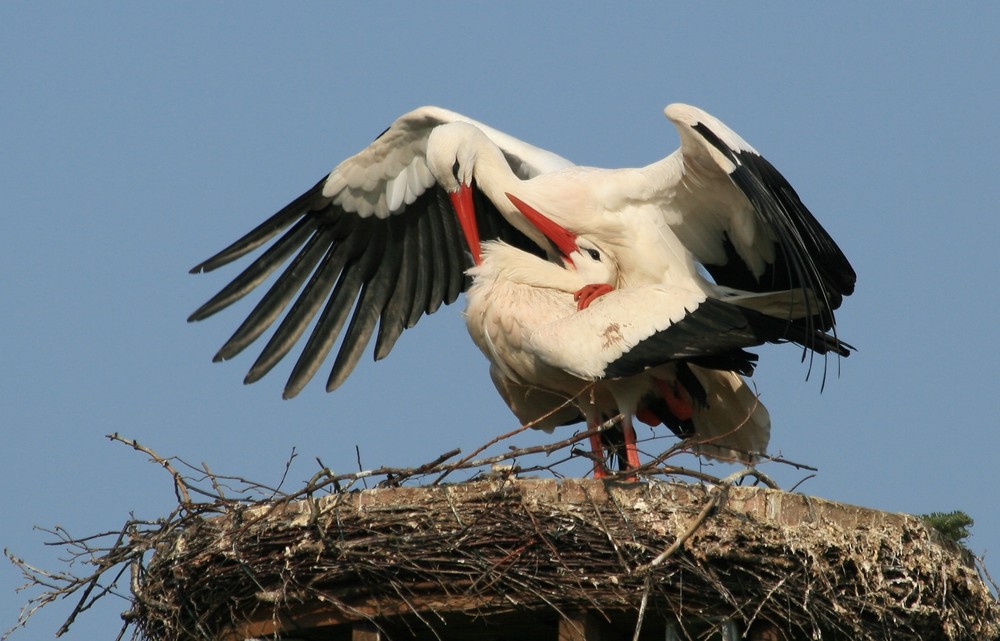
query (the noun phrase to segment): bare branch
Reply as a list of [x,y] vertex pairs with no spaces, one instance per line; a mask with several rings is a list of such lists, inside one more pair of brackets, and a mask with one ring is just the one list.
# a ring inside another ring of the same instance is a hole
[[175,470],[168,460],[161,457],[151,450],[141,445],[135,439],[126,439],[121,437],[117,432],[106,436],[109,440],[116,441],[126,444],[136,450],[148,454],[151,459],[159,464],[173,476],[175,491],[182,506],[190,504],[191,500],[183,477]]

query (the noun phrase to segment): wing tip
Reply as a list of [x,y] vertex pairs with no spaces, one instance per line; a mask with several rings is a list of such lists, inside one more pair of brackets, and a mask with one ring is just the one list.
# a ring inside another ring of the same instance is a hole
[[760,157],[759,152],[738,134],[719,119],[698,107],[682,103],[673,103],[664,108],[664,113],[681,131],[683,148],[684,130],[691,130],[707,144],[725,154],[726,150],[719,148],[720,143],[726,147],[730,153],[749,153]]
[[666,117],[671,120],[677,122],[681,122],[692,126],[700,117],[709,115],[701,109],[685,103],[676,102],[667,105],[663,110]]
[[188,274],[201,274],[210,272],[225,263],[219,261],[220,257],[225,253],[221,252],[199,263],[188,270]]

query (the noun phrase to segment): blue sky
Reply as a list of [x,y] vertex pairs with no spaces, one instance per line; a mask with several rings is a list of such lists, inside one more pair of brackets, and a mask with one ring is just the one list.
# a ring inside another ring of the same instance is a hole
[[[820,469],[798,489],[826,498],[902,513],[965,510],[977,520],[969,544],[1000,577],[1000,524],[995,473],[1000,445],[1000,387],[991,362],[1000,350],[994,282],[1000,184],[996,177],[1000,91],[1000,9],[991,4],[733,4],[441,3],[431,10],[411,3],[301,3],[0,4],[0,163],[5,227],[0,239],[3,363],[0,483],[5,487],[0,545],[46,569],[62,568],[37,525],[84,535],[119,527],[130,515],[154,519],[174,507],[169,477],[142,456],[103,437],[117,431],[165,454],[264,482],[278,482],[292,447],[301,453],[290,479],[301,483],[315,472],[315,456],[337,471],[353,470],[357,443],[365,466],[420,464],[455,446],[469,450],[516,424],[491,387],[486,363],[466,335],[458,302],[407,331],[388,360],[375,364],[368,358],[334,395],[323,392],[322,375],[291,402],[279,397],[290,363],[251,387],[240,383],[257,351],[220,365],[210,359],[250,308],[243,306],[196,325],[184,319],[237,271],[191,276],[186,270],[263,220],[413,107],[430,103],[456,110],[580,163],[604,166],[641,166],[674,150],[678,138],[661,111],[670,101],[693,103],[722,119],[777,166],[853,261],[859,285],[838,316],[841,335],[859,348],[821,390],[792,347],[764,349],[755,382],[772,415],[772,451]],[[124,601],[110,599],[75,623],[69,639],[114,638]],[[13,592],[22,580],[12,565],[0,564],[0,629],[9,627],[27,595]],[[68,602],[44,610],[19,638],[49,638],[70,610]],[[773,464],[764,469],[789,488],[806,474]]]

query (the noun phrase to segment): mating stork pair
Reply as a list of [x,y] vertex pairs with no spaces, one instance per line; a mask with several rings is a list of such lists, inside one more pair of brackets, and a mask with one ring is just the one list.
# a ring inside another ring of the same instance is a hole
[[228,285],[188,318],[201,321],[249,293],[288,260],[287,266],[214,359],[222,361],[238,354],[285,314],[246,377],[247,384],[264,376],[316,321],[284,389],[286,399],[297,394],[321,366],[351,316],[327,382],[327,391],[335,390],[351,372],[378,325],[374,358],[385,358],[402,332],[467,290],[469,334],[491,362],[491,375],[502,397],[520,421],[545,429],[584,418],[594,434],[595,476],[605,476],[601,440],[595,429],[604,417],[620,414],[628,468],[640,466],[632,417],[666,425],[679,435],[692,436],[704,454],[751,460],[767,447],[770,425],[767,413],[741,377],[751,375],[757,357],[744,349],[765,343],[794,342],[815,353],[847,355],[850,347],[836,339],[834,311],[854,288],[855,274],[847,259],[777,170],[723,123],[697,108],[674,103],[664,111],[680,133],[681,147],[657,163],[634,169],[584,168],[454,112],[427,106],[401,116],[369,146],[343,162],[298,199],[192,271],[210,271],[244,256],[285,231]]

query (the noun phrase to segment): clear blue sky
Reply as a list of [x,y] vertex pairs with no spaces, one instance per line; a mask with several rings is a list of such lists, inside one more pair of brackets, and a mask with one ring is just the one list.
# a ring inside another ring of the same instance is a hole
[[[1000,577],[1000,523],[996,468],[1000,451],[996,266],[1000,193],[996,156],[1000,135],[1000,10],[996,4],[716,3],[667,8],[667,3],[448,3],[430,10],[414,3],[297,3],[270,4],[0,3],[0,173],[4,228],[0,238],[3,356],[0,544],[44,568],[61,569],[44,535],[31,527],[60,525],[79,536],[116,528],[131,514],[154,519],[174,506],[169,478],[142,456],[103,437],[117,431],[168,455],[265,482],[277,482],[292,447],[302,454],[290,477],[297,483],[313,475],[317,456],[335,470],[352,470],[358,443],[365,466],[419,464],[457,445],[467,451],[515,424],[490,385],[484,360],[467,337],[457,303],[407,331],[387,361],[365,360],[343,389],[327,395],[318,379],[292,402],[279,399],[288,364],[252,387],[240,384],[257,351],[220,366],[209,361],[248,307],[190,326],[185,317],[226,282],[235,270],[192,277],[186,270],[267,217],[377,135],[399,114],[425,103],[452,108],[586,165],[642,165],[673,151],[678,139],[660,110],[671,101],[694,103],[722,119],[778,166],[849,256],[858,272],[858,289],[839,313],[841,335],[859,348],[822,392],[791,347],[764,350],[755,381],[772,414],[772,451],[821,469],[799,489],[822,497],[903,513],[964,509],[977,520],[969,544]],[[109,600],[75,624],[69,639],[114,638],[125,602]],[[0,628],[8,628],[24,598],[16,570],[4,561],[0,565]],[[49,638],[70,609],[66,602],[42,612],[21,638]],[[773,464],[765,469],[788,488],[805,475]]]

